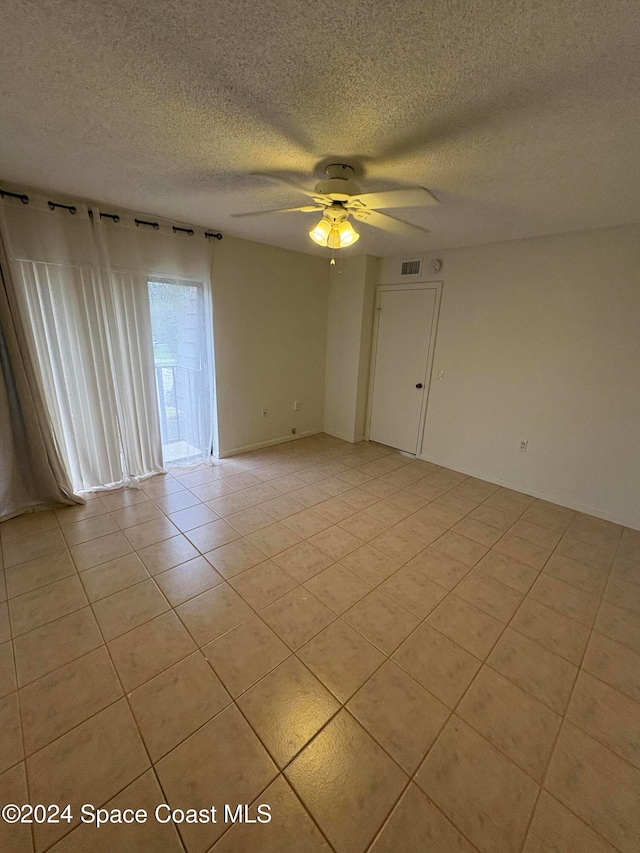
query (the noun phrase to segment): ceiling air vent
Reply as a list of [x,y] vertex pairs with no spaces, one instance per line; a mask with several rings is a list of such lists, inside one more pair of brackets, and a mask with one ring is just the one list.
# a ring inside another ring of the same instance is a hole
[[421,260],[419,259],[417,260],[413,260],[403,261],[401,265],[401,276],[415,276],[420,275],[421,271]]

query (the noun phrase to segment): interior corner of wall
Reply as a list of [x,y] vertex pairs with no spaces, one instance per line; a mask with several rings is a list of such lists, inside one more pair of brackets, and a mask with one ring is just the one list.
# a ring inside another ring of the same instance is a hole
[[339,431],[333,430],[325,425],[323,432],[333,437],[352,443],[356,443],[359,441],[363,440],[363,437],[358,437],[352,433],[343,433]]
[[376,284],[379,276],[382,263],[382,258],[376,256],[368,255],[366,257],[366,275],[371,277],[375,280]]

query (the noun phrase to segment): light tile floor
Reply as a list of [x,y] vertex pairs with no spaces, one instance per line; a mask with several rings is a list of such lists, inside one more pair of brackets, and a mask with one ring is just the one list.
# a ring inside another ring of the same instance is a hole
[[[356,446],[322,435],[194,469],[175,469],[136,488],[92,495],[85,506],[21,516],[0,526],[0,798],[2,802],[71,805],[72,822],[0,825],[1,851],[177,851],[227,853],[472,853],[595,853],[640,851],[640,533],[365,443]],[[269,824],[181,823],[92,826],[78,822],[80,804],[152,810],[164,801],[179,810],[237,803],[270,804],[273,818]]]

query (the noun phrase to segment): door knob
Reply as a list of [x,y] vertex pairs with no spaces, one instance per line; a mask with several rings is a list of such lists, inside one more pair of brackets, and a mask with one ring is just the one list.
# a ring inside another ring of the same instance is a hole
[[417,383],[415,387],[419,389],[421,389],[423,387],[423,383]]

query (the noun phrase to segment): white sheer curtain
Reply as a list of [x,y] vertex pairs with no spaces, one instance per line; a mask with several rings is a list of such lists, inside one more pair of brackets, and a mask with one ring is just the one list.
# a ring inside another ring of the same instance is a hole
[[162,449],[153,357],[153,339],[149,304],[145,275],[126,273],[117,273],[111,270],[114,338],[121,344],[112,353],[114,373],[118,378],[116,389],[118,400],[119,421],[126,469],[133,472],[146,473],[161,470],[163,466]]
[[23,282],[22,299],[32,332],[32,343],[42,375],[45,394],[66,466],[75,488],[82,490],[102,485],[111,485],[125,480],[121,456],[116,403],[116,395],[103,309],[104,295],[100,276],[95,269],[32,261],[20,260],[16,262],[18,277]]
[[131,483],[164,470],[163,452],[148,284],[151,276],[197,276],[208,285],[212,249],[202,235],[187,246],[184,238],[164,222],[153,228],[122,212],[118,222],[100,215],[99,209],[76,204],[74,214],[66,207],[50,207],[46,198],[31,196],[28,206],[12,201],[2,204],[2,222],[31,345],[39,370],[55,433],[76,491]]
[[25,332],[16,298],[16,289],[3,241],[0,234],[0,521],[26,512],[66,504],[83,503],[82,499],[73,494],[73,488],[58,447],[39,379],[25,336]]

